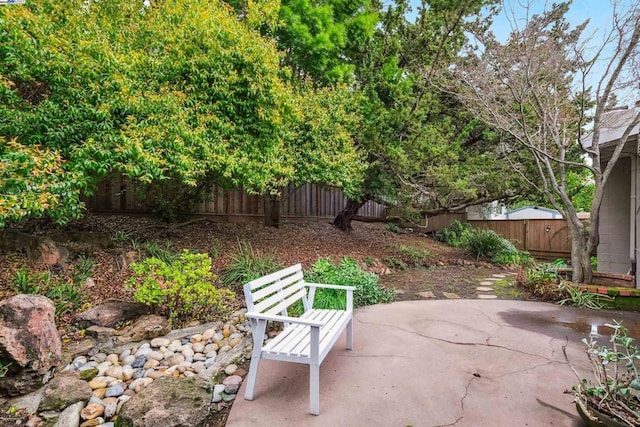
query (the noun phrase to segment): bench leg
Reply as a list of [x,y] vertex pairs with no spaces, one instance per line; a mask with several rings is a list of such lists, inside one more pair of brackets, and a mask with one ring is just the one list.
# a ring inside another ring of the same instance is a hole
[[245,400],[253,400],[254,389],[257,377],[258,368],[260,363],[263,339],[266,326],[266,321],[262,320],[258,321],[251,319],[254,344],[253,347],[250,365],[245,392]]
[[319,415],[320,410],[319,403],[319,364],[310,364],[310,413],[314,415]]
[[353,349],[353,319],[351,319],[348,323],[346,329],[346,349],[351,350]]

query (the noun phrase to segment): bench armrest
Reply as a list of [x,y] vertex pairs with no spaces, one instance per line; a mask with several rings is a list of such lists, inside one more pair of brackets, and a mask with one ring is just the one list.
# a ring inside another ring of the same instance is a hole
[[310,287],[316,287],[334,289],[349,291],[355,291],[357,287],[351,286],[336,285],[330,284],[325,284],[313,283],[305,282],[305,286],[306,285]]
[[288,323],[293,323],[315,327],[321,327],[325,324],[319,321],[303,319],[293,317],[278,315],[271,315],[255,312],[247,312],[245,315],[246,317],[260,320],[273,321]]

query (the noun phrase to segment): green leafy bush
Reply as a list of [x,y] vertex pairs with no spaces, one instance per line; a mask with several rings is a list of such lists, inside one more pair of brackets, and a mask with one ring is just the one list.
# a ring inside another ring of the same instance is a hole
[[227,289],[219,289],[214,286],[215,277],[211,271],[211,258],[205,253],[192,253],[184,250],[171,264],[154,257],[146,258],[143,262],[131,264],[134,274],[125,284],[135,289],[134,294],[135,300],[151,306],[157,311],[166,312],[172,321],[188,321],[193,319],[204,320],[211,320],[215,312],[225,309],[235,297],[235,293]]
[[282,263],[276,260],[275,254],[267,254],[254,250],[249,242],[238,242],[238,252],[231,257],[233,263],[223,272],[222,283],[226,286],[241,285],[255,279],[283,268]]
[[[377,274],[367,272],[361,269],[357,262],[353,258],[344,257],[337,266],[333,263],[331,258],[321,258],[314,263],[310,271],[305,273],[305,280],[312,283],[320,283],[355,286],[354,297],[354,307],[392,302],[395,296],[395,290],[381,288]],[[345,309],[344,291],[338,290],[317,288],[314,303],[314,308],[322,308]]]
[[451,246],[458,247],[465,246],[468,238],[472,232],[473,228],[469,223],[463,223],[457,220],[453,220],[450,226],[442,230],[437,231],[435,235],[436,240],[443,242]]
[[528,266],[533,264],[534,259],[529,253],[519,251],[512,242],[502,237],[494,231],[484,229],[480,230],[476,229],[471,232],[467,238],[466,249],[470,254],[480,259],[485,259],[498,264],[509,265],[519,265]]
[[493,230],[474,230],[469,236],[467,240],[466,249],[469,253],[479,259],[481,258],[489,260],[491,259],[505,249],[505,240]]

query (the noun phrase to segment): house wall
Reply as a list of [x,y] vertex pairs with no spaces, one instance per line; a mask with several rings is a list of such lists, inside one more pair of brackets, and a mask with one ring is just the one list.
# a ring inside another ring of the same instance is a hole
[[611,174],[604,190],[604,196],[600,214],[600,240],[597,251],[598,257],[598,271],[624,274],[629,272],[631,266],[630,257],[630,237],[631,169],[631,159],[627,157],[620,159]]

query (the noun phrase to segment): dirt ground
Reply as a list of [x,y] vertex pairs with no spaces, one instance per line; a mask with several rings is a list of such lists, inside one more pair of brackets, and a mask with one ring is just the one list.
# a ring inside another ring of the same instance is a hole
[[[255,252],[274,255],[285,266],[300,262],[308,269],[319,257],[331,257],[336,261],[345,256],[354,258],[365,267],[380,274],[382,286],[397,288],[397,300],[420,299],[420,292],[432,291],[436,298],[443,298],[443,292],[455,293],[464,298],[474,298],[478,282],[496,272],[504,271],[502,267],[476,260],[467,256],[460,250],[438,242],[417,230],[403,229],[398,232],[391,231],[385,224],[354,222],[354,230],[346,234],[326,222],[285,222],[278,228],[267,228],[257,223],[229,223],[200,220],[179,226],[159,223],[148,217],[90,215],[80,221],[75,221],[62,228],[50,228],[40,224],[27,226],[26,231],[31,234],[49,236],[69,249],[70,254],[61,271],[53,271],[58,275],[70,275],[80,254],[96,261],[92,276],[93,284],[85,290],[89,306],[110,300],[131,300],[131,292],[123,284],[130,275],[130,269],[122,268],[122,254],[133,253],[148,241],[175,251],[189,249],[212,254],[214,273],[220,276],[237,252],[239,243],[249,243]],[[33,273],[53,269],[36,265],[20,253],[0,253],[0,300],[15,294],[13,280],[19,268],[26,267]],[[401,269],[393,261],[402,257],[399,251],[403,246],[429,253],[426,267]]]

